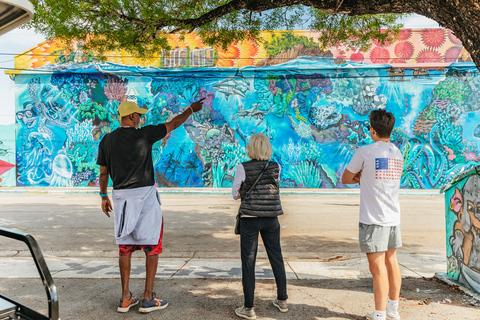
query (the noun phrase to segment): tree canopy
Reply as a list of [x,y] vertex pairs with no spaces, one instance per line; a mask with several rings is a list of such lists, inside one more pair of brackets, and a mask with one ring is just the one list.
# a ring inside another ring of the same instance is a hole
[[310,30],[325,30],[318,40],[321,46],[325,47],[342,43],[348,45],[354,42],[356,47],[368,47],[372,39],[377,39],[382,43],[390,40],[402,26],[396,22],[399,14],[417,13],[437,21],[440,25],[451,29],[462,42],[478,66],[480,65],[480,52],[476,45],[480,39],[480,6],[478,0],[305,0],[127,0],[31,0],[35,8],[35,17],[27,26],[47,36],[67,40],[76,39],[81,40],[85,49],[102,53],[109,50],[124,49],[140,56],[150,55],[169,48],[167,36],[170,32],[184,34],[195,30],[206,45],[217,45],[225,48],[233,42],[248,39],[260,40],[259,35],[261,30],[287,29],[302,28]]

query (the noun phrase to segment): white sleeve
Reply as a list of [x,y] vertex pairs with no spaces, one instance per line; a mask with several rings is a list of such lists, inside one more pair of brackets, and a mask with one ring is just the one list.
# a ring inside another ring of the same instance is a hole
[[236,169],[236,172],[232,188],[232,195],[234,200],[240,199],[240,188],[242,184],[245,180],[245,173],[244,168],[242,164],[239,164]]
[[359,172],[363,169],[365,160],[363,155],[360,149],[358,149],[353,156],[346,168],[350,172],[355,174]]
[[279,168],[279,172],[278,177],[280,179],[281,170],[282,168],[280,164],[278,164]]

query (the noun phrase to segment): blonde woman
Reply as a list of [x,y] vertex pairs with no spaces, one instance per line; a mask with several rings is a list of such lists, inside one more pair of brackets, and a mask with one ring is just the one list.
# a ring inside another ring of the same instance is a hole
[[251,160],[238,165],[232,189],[232,195],[235,200],[241,199],[241,204],[239,210],[242,271],[242,281],[244,293],[244,306],[234,310],[237,316],[247,319],[257,319],[254,308],[255,272],[255,266],[258,243],[258,235],[260,232],[274,274],[277,287],[277,297],[272,304],[282,312],[288,312],[287,301],[286,276],[283,257],[281,252],[280,239],[280,227],[277,216],[283,214],[279,193],[279,179],[281,167],[278,163],[271,161],[272,149],[269,139],[264,134],[260,133],[252,136],[247,146],[247,155]]

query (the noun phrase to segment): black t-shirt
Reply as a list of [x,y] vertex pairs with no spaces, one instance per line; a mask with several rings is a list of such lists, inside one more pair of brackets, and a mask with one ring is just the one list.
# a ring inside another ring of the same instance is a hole
[[163,123],[158,125],[147,126],[137,129],[130,127],[121,127],[104,136],[99,145],[97,161],[97,164],[101,166],[107,166],[108,172],[113,182],[113,189],[128,189],[149,186],[153,186],[155,182],[152,155],[152,145],[159,140],[165,137],[167,130]]

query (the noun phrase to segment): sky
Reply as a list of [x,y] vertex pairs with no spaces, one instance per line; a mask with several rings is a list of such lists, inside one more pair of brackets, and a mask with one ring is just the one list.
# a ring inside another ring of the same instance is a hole
[[[16,28],[0,36],[0,95],[1,99],[0,110],[0,125],[7,125],[15,123],[14,82],[9,76],[4,74],[4,69],[14,69],[14,56],[32,48],[38,44],[46,40],[42,35],[37,34],[32,30]],[[404,25],[404,27],[413,29],[420,28],[437,28],[440,26],[435,21],[418,15],[411,15],[400,20]]]

